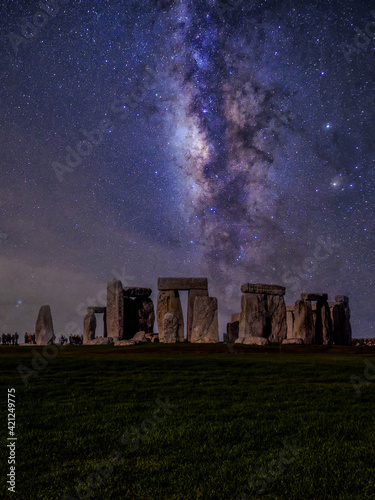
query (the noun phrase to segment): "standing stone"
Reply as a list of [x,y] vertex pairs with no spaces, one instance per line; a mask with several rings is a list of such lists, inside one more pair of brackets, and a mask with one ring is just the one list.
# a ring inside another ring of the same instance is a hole
[[333,332],[330,308],[327,301],[328,300],[320,299],[317,302],[316,312],[315,333],[315,343],[322,345],[328,345],[332,344],[333,340]]
[[268,339],[270,342],[281,343],[287,336],[286,308],[284,298],[282,295],[266,295],[267,305],[267,315],[269,319],[268,322],[270,329],[270,333]]
[[243,293],[241,300],[241,309],[239,327],[239,339],[243,339],[247,337],[267,337],[267,332],[266,309],[265,300],[263,294],[247,293]]
[[170,290],[168,291],[159,291],[158,298],[157,307],[157,311],[156,315],[158,327],[159,339],[162,343],[163,333],[163,327],[164,315],[169,312],[173,313],[177,318],[179,323],[178,328],[177,342],[184,342],[184,325],[182,309],[181,303],[179,295],[178,290]]
[[287,339],[293,339],[294,337],[294,305],[289,305],[286,307],[287,323]]
[[215,343],[219,342],[218,324],[217,305],[217,299],[214,297],[196,297],[194,304],[194,312],[191,336],[191,343]]
[[294,311],[294,338],[302,338],[305,344],[310,344],[314,343],[314,334],[313,315],[312,310],[311,301],[297,300],[295,304]]
[[333,331],[334,343],[338,345],[351,345],[352,337],[352,332],[350,320],[351,315],[349,305],[349,300],[347,296],[335,296],[336,302],[333,306]]
[[118,337],[121,341],[124,337],[123,327],[124,323],[124,315],[123,294],[123,290],[121,281],[113,279],[107,285],[107,304],[106,313],[107,333],[108,337],[112,337],[113,338]]
[[49,305],[45,305],[40,308],[38,316],[36,323],[35,332],[36,332],[35,336],[36,344],[41,345],[53,344],[55,339],[52,317],[50,307]]
[[179,318],[170,312],[164,313],[163,321],[163,325],[162,334],[159,333],[159,341],[166,343],[176,343],[178,340]]
[[193,321],[194,311],[195,298],[198,297],[208,297],[208,290],[206,289],[190,289],[188,293],[188,300],[187,323],[187,339],[189,343],[191,340],[191,334]]
[[235,342],[236,338],[237,340],[239,336],[239,331],[240,313],[233,313],[231,317],[231,322],[227,324],[229,325],[227,327],[228,341],[231,342]]
[[144,297],[137,300],[138,308],[138,327],[139,331],[145,331],[146,334],[153,333],[153,330],[155,318],[154,305],[152,299]]
[[96,325],[97,325],[96,321],[96,317],[94,313],[89,311],[86,315],[84,319],[84,329],[83,344],[85,344],[94,339],[95,339]]

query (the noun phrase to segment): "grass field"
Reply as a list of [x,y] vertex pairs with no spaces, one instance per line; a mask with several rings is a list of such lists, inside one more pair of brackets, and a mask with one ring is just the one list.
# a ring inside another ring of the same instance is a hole
[[[210,346],[155,344],[122,348],[107,346],[72,346],[55,353],[44,353],[50,360],[35,357],[35,352],[43,353],[41,348],[0,346],[2,395],[1,414],[1,497],[24,500],[85,499],[236,499],[255,498],[278,499],[375,499],[375,369],[375,351],[370,348],[308,347],[301,346],[265,347],[237,346],[229,350],[225,345]],[[6,475],[9,471],[7,441],[7,388],[16,388],[16,494],[7,492]],[[25,380],[28,373],[28,385],[24,383],[18,370],[21,363]]]

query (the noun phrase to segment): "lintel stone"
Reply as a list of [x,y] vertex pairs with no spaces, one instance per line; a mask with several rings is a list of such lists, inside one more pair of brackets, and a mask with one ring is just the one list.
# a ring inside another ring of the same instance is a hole
[[301,293],[301,300],[318,301],[318,300],[327,301],[328,299],[328,294],[326,293]]
[[151,295],[152,291],[150,288],[136,287],[124,287],[123,290],[123,295],[126,297],[148,297]]
[[267,294],[272,295],[285,295],[286,288],[282,286],[269,284],[258,284],[246,283],[241,286],[241,292],[244,293]]
[[207,278],[175,278],[158,278],[158,290],[182,290],[199,289],[206,290],[208,287]]

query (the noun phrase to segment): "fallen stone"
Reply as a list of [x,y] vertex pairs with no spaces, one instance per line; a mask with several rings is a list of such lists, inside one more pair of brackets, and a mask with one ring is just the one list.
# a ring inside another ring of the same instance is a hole
[[180,290],[201,289],[208,289],[207,278],[158,278],[158,290]]
[[194,312],[191,336],[191,343],[215,343],[219,342],[217,305],[217,299],[214,297],[196,297],[194,304]]
[[168,291],[160,291],[158,295],[157,310],[156,315],[160,342],[164,342],[163,327],[164,315],[169,312],[173,314],[177,317],[178,321],[178,331],[177,342],[184,342],[184,324],[182,308],[180,299],[179,294],[177,290],[170,290]]
[[286,288],[282,286],[269,284],[256,284],[246,283],[241,286],[241,292],[244,293],[267,294],[274,295],[285,295]]
[[208,295],[208,290],[206,289],[190,289],[188,293],[188,300],[187,323],[187,339],[189,343],[191,340],[191,334],[194,314],[194,310],[195,298],[198,297],[207,297]]
[[327,301],[328,299],[328,294],[324,293],[301,293],[301,300],[305,300],[314,301],[322,300]]
[[286,308],[284,298],[282,295],[266,295],[267,303],[267,312],[269,316],[270,329],[271,329],[270,333],[268,336],[268,341],[275,343],[281,343],[287,336],[287,327]]
[[303,339],[301,338],[287,338],[282,341],[282,344],[304,344]]
[[124,287],[123,290],[123,295],[127,297],[143,297],[147,298],[151,295],[152,291],[150,288],[134,287]]
[[51,310],[49,305],[45,305],[40,308],[38,316],[36,323],[35,332],[35,340],[37,345],[48,345],[54,343],[55,339]]
[[112,337],[98,337],[100,338],[96,338],[87,342],[86,345],[105,345],[114,344],[114,341]]
[[146,334],[145,337],[146,339],[151,341],[152,343],[155,342],[159,342],[159,335],[156,333],[152,333],[150,334]]
[[245,337],[242,342],[243,344],[252,345],[268,345],[268,339],[263,337]]
[[170,312],[166,312],[163,319],[163,323],[162,336],[159,332],[159,338],[160,342],[169,343],[176,343],[178,340],[178,336],[179,320],[177,316]]
[[131,340],[141,342],[143,343],[148,341],[147,340],[145,336],[145,332],[144,331],[140,331],[136,333]]
[[264,295],[252,293],[244,293],[241,298],[241,310],[239,326],[239,338],[252,337],[267,337],[267,333],[266,329],[267,325],[266,318],[266,311]]
[[83,344],[85,344],[90,341],[94,339],[95,339],[96,325],[96,318],[94,313],[92,312],[88,312],[84,318],[84,327]]
[[121,340],[114,342],[114,345],[117,346],[121,346],[136,345],[139,343],[130,339],[126,339],[128,340]]

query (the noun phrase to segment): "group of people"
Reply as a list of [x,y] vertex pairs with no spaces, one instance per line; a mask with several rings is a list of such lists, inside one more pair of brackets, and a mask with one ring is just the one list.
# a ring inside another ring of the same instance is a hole
[[1,337],[2,344],[5,345],[18,345],[18,340],[19,336],[17,332],[16,332],[13,334],[8,333],[8,334],[3,333]]
[[[69,344],[72,344],[79,345],[83,344],[83,335],[70,335],[69,338]],[[68,342],[68,338],[63,335],[61,335],[60,341],[61,345],[67,344]]]
[[26,331],[25,333],[24,340],[25,344],[36,344],[35,339],[35,334],[28,334]]

